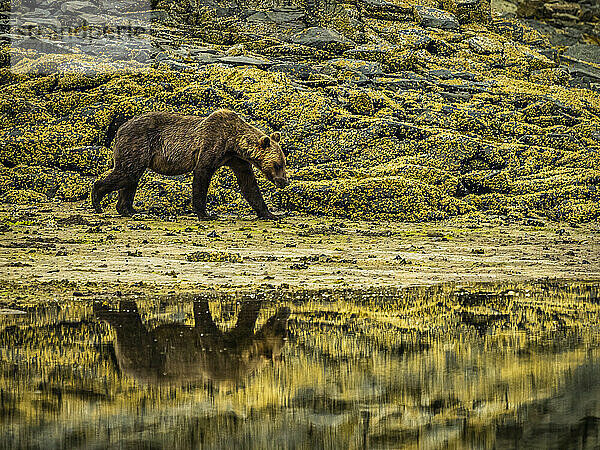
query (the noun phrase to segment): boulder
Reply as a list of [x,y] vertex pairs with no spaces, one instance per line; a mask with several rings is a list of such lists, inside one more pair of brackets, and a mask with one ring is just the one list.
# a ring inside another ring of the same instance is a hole
[[412,19],[413,13],[413,9],[412,5],[405,3],[396,4],[383,0],[360,0],[357,4],[359,10],[364,16],[381,20],[394,21],[408,21]]
[[432,41],[432,39],[426,31],[422,29],[418,28],[400,29],[393,37],[393,43],[404,48],[417,49],[424,49],[428,47]]
[[96,14],[100,12],[99,8],[90,2],[75,0],[62,3],[60,7],[62,12],[68,14],[74,14],[87,13]]
[[45,53],[64,54],[72,53],[72,50],[50,40],[31,36],[17,42],[15,42],[11,45],[14,47],[26,49],[32,49],[37,51],[41,53]]
[[302,10],[295,8],[284,8],[267,11],[266,15],[269,20],[278,24],[285,25],[296,24],[294,25],[303,26],[303,21],[306,16]]
[[306,14],[300,9],[292,7],[282,8],[264,11],[251,11],[250,14],[244,19],[250,23],[255,23],[276,24],[285,28],[305,28]]
[[336,71],[351,71],[360,73],[368,77],[380,76],[384,74],[382,66],[379,62],[367,61],[355,59],[341,58],[333,59],[327,62],[325,66],[333,69]]
[[255,66],[261,68],[266,68],[274,64],[271,61],[261,58],[243,55],[237,56],[225,56],[218,59],[217,61],[224,64],[235,66],[241,66],[246,65]]
[[308,80],[312,76],[319,73],[314,67],[306,64],[298,63],[286,62],[272,65],[268,70],[275,72],[283,72],[294,78],[301,80]]
[[0,200],[4,203],[13,204],[34,205],[32,204],[47,202],[48,200],[47,196],[42,193],[37,192],[32,190],[22,189],[10,191],[3,195]]
[[455,5],[452,11],[457,17],[460,23],[487,23],[491,21],[491,4],[490,0],[455,0]]
[[475,74],[468,72],[460,72],[454,71],[447,69],[434,69],[427,72],[427,74],[430,78],[434,78],[444,80],[461,79],[469,81],[474,81],[476,77]]
[[449,30],[459,28],[460,24],[455,15],[443,10],[429,7],[424,7],[420,6],[414,8],[415,19],[421,26],[426,27],[437,28]]
[[503,50],[503,45],[497,41],[484,36],[475,36],[467,40],[467,44],[469,45],[470,49],[476,53],[485,55],[497,53],[501,53]]
[[336,31],[327,28],[315,27],[310,27],[292,36],[292,43],[303,45],[323,50],[336,51],[343,51],[348,49],[354,47],[354,43]]
[[586,44],[578,44],[570,47],[564,52],[564,56],[583,61],[595,64],[600,64],[600,46],[596,45]]

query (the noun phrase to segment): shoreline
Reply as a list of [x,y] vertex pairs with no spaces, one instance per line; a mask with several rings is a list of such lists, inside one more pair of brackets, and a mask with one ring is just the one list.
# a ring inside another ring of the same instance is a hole
[[0,207],[2,226],[0,245],[4,269],[3,284],[31,286],[55,283],[69,283],[74,286],[97,285],[118,285],[126,289],[153,286],[160,291],[189,292],[201,290],[238,291],[266,288],[313,289],[406,287],[454,282],[460,284],[495,282],[521,282],[545,279],[591,281],[600,279],[600,224],[592,223],[573,227],[566,224],[534,221],[536,227],[521,223],[503,224],[494,219],[467,217],[432,223],[368,222],[296,214],[274,223],[250,218],[221,217],[216,221],[200,222],[190,215],[176,217],[173,222],[144,215],[133,218],[122,218],[111,211],[101,215],[94,214],[85,202],[68,204],[44,204],[32,207],[4,205]]

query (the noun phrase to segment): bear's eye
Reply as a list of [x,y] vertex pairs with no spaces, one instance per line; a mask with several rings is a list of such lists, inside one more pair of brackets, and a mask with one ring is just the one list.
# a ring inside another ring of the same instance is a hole
[[281,170],[281,165],[278,163],[274,163],[273,167],[275,171],[277,171]]

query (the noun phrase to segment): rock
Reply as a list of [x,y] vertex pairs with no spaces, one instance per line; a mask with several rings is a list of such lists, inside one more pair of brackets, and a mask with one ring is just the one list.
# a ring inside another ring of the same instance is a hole
[[63,170],[76,171],[85,175],[97,176],[110,168],[112,159],[112,151],[102,146],[85,146],[79,147],[62,149],[56,156],[56,165]]
[[549,133],[544,135],[522,135],[516,140],[520,143],[532,146],[534,145],[553,148],[559,150],[575,151],[582,150],[584,146],[580,140],[573,136],[568,134]]
[[163,67],[169,68],[176,71],[184,71],[193,69],[193,67],[187,64],[171,59],[163,59],[153,64],[156,68]]
[[[129,22],[134,21],[138,21],[145,24],[149,24],[153,21],[163,21],[167,19],[168,15],[166,11],[153,9],[154,10],[128,12],[124,15],[124,19]],[[141,1],[140,4],[144,4]]]
[[[542,19],[552,21],[562,25],[578,23],[583,14],[582,9],[578,2],[533,0],[523,0],[518,3],[517,15],[524,17]],[[594,17],[594,14],[590,8],[586,13],[590,19]]]
[[430,54],[434,55],[445,56],[450,56],[455,53],[457,49],[453,46],[444,40],[440,39],[434,39],[427,45],[427,50]]
[[240,43],[233,46],[225,51],[225,56],[242,56],[246,54],[246,48],[244,44]]
[[25,29],[28,28],[43,27],[47,27],[55,29],[58,29],[61,25],[60,21],[53,17],[47,17],[31,17],[28,21],[21,24],[21,27]]
[[335,86],[339,83],[337,79],[331,76],[325,74],[317,73],[319,74],[312,75],[306,80],[303,81],[303,85],[310,87],[316,88],[321,87]]
[[[379,62],[367,61],[355,59],[338,58],[326,62],[326,66],[335,70],[336,71],[351,71],[360,73],[368,77],[380,76],[384,74],[382,66]],[[322,73],[332,74],[325,71]]]
[[397,45],[404,48],[417,49],[424,49],[428,47],[433,40],[425,30],[418,28],[411,28],[400,30],[394,34],[393,39],[390,35],[390,41],[393,41]]
[[379,137],[390,135],[394,136],[400,139],[415,139],[420,140],[428,138],[433,133],[426,129],[409,123],[386,119],[384,120],[377,121],[367,128],[368,131]]
[[576,29],[572,27],[568,27],[562,30],[558,30],[555,28],[548,26],[549,31],[547,33],[550,37],[550,42],[552,45],[566,47],[572,46],[582,42],[584,34],[581,30]]
[[343,51],[348,49],[354,47],[354,43],[337,32],[331,29],[316,27],[311,27],[300,32],[292,36],[292,42],[294,43],[308,46],[323,50],[336,51]]
[[412,19],[413,13],[413,9],[412,5],[405,3],[398,4],[389,2],[384,0],[360,0],[357,4],[359,10],[364,16],[381,20],[394,21],[408,21]]
[[89,25],[102,26],[107,24],[106,18],[105,18],[99,15],[88,13],[78,13],[77,16],[81,19],[82,25],[86,25],[85,24]]
[[457,0],[454,11],[460,23],[487,23],[491,21],[491,4],[490,0]]
[[52,14],[48,9],[36,8],[35,7],[34,11],[23,16],[24,18],[28,18],[32,17],[36,18],[41,17],[50,17]]
[[456,29],[460,27],[460,24],[457,19],[456,16],[446,11],[434,8],[418,6],[414,8],[415,19],[421,26],[426,27],[445,29]]
[[564,52],[564,56],[587,62],[596,64],[600,64],[600,46],[596,45],[586,44],[578,44],[570,47]]
[[15,47],[27,49],[32,49],[36,50],[41,53],[64,54],[72,53],[72,50],[47,39],[45,39],[34,37],[28,37],[20,41],[12,43],[12,46]]
[[503,51],[503,47],[501,43],[497,41],[484,36],[475,36],[467,40],[468,45],[475,53],[487,55],[488,54],[500,53]]
[[271,21],[268,17],[265,11],[256,11],[244,19],[247,21],[252,23],[269,22]]
[[402,90],[421,89],[432,84],[425,80],[409,78],[402,78],[389,75],[387,76],[374,78],[372,81],[374,85],[390,89],[400,89]]
[[285,8],[263,11],[257,11],[248,16],[245,20],[252,23],[273,23],[288,28],[304,28],[305,24],[306,14],[301,9],[290,7],[289,8]]
[[[0,315],[16,315],[27,314],[27,311],[18,310],[14,309],[6,308],[1,308],[0,311]],[[25,263],[21,263],[22,265],[18,266],[20,265],[12,266],[13,267],[26,267],[31,265]]]
[[72,14],[88,13],[95,14],[100,13],[99,8],[95,6],[90,2],[80,1],[75,0],[73,1],[68,1],[61,4],[60,8],[63,13]]
[[295,24],[299,26],[303,26],[302,22],[306,17],[305,13],[301,9],[295,8],[289,7],[291,8],[284,8],[267,11],[266,15],[268,19],[278,24],[286,25]]
[[33,204],[47,202],[48,198],[44,194],[34,191],[26,189],[10,191],[3,195],[0,200],[4,203],[15,204]]
[[[199,64],[209,64],[217,61],[222,55],[217,55],[213,53],[203,52],[194,52],[186,54],[185,58]],[[170,59],[170,55],[164,55],[160,58],[155,58],[155,60]]]
[[475,74],[468,72],[460,72],[452,71],[448,69],[435,69],[427,72],[428,77],[432,77],[443,80],[459,79],[463,79],[469,81],[474,81],[476,77]]
[[348,58],[355,59],[363,59],[369,61],[384,61],[389,51],[390,50],[379,46],[361,46],[348,50],[343,53],[343,56]]
[[272,62],[265,59],[249,56],[241,55],[239,56],[225,56],[218,59],[218,62],[229,65],[235,66],[239,66],[246,65],[255,66],[261,68],[266,68],[274,64]]
[[291,58],[295,60],[299,58],[307,58],[321,60],[332,56],[330,52],[323,50],[319,50],[309,46],[287,43],[271,46],[261,51],[262,54],[274,57],[284,57],[287,59]]
[[312,76],[319,73],[316,69],[311,66],[305,64],[297,63],[282,63],[278,64],[275,64],[270,67],[269,70],[275,72],[282,72],[286,73],[292,77],[301,80],[308,80]]
[[600,68],[596,65],[563,55],[560,58],[561,63],[567,66],[569,73],[573,78],[570,84],[574,87],[580,87],[597,90],[600,88],[597,84],[600,80]]
[[559,68],[554,68],[538,70],[532,72],[530,80],[537,83],[551,85],[568,86],[572,78],[569,72],[566,68],[561,67]]
[[369,46],[365,46],[346,51],[343,55],[348,58],[380,62],[385,72],[414,71],[419,67],[420,55],[418,51],[410,50],[406,50],[398,46],[389,47]]
[[366,116],[372,116],[375,111],[375,106],[373,100],[366,91],[360,90],[351,90],[346,94],[347,96],[344,102],[346,108],[350,110],[354,114]]

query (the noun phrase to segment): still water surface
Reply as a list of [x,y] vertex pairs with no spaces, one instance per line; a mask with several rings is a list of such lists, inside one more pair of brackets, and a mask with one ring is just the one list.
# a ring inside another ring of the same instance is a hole
[[395,448],[509,448],[538,449],[600,448],[600,283],[554,283],[527,285],[444,286],[391,290],[294,292],[274,290],[243,294],[199,294],[194,296],[108,297],[26,306],[15,303],[0,312],[0,448],[216,448]]

